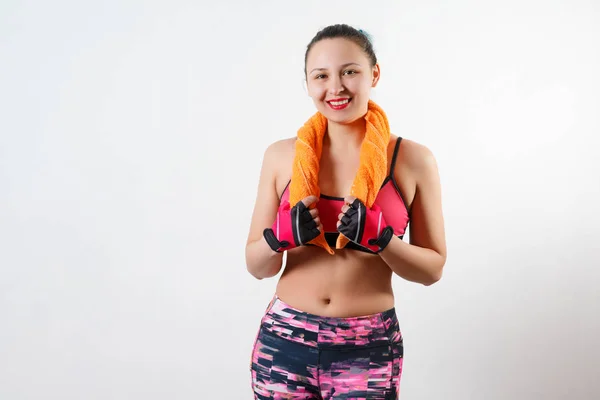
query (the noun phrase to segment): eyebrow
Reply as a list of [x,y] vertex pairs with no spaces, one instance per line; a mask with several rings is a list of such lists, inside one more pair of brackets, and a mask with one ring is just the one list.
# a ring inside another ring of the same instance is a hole
[[[360,66],[360,64],[352,62],[344,64],[340,67],[345,68],[351,65],[355,65]],[[327,68],[313,68],[315,69],[311,70],[309,74],[311,74],[315,71],[320,71],[327,70]]]

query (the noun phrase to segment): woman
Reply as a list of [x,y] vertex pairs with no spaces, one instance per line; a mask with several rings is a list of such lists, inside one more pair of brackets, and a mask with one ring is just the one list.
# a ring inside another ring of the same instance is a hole
[[[298,132],[297,136],[275,142],[265,152],[246,250],[247,270],[258,279],[273,277],[281,271],[283,253],[287,252],[286,267],[279,280],[275,295],[263,317],[252,355],[251,372],[255,399],[329,399],[342,398],[397,399],[402,368],[403,343],[394,307],[392,273],[412,282],[431,285],[440,279],[446,259],[446,248],[439,178],[435,159],[427,148],[415,142],[390,135],[385,112],[370,99],[370,90],[378,84],[380,68],[369,39],[364,33],[346,25],[334,25],[321,30],[308,45],[305,57],[305,73],[308,91],[318,111]],[[410,244],[402,240],[410,220]]]

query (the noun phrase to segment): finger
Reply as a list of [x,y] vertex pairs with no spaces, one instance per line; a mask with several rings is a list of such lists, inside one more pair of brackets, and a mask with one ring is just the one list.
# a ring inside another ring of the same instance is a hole
[[301,199],[300,201],[298,201],[294,207],[297,209],[298,213],[303,214],[304,214],[307,209],[308,209],[302,201]]
[[342,224],[347,225],[351,222],[351,218],[347,217],[349,216],[344,215],[340,220]]
[[351,208],[358,209],[362,203],[363,202],[359,199],[355,198],[355,199],[350,205]]
[[356,199],[356,197],[354,196],[347,196],[344,198],[344,202],[347,204],[352,204]]
[[345,204],[342,208],[342,210],[341,208],[342,213],[346,213],[350,207],[349,206]]
[[358,211],[357,210],[357,209],[351,207],[347,207],[345,212],[342,212],[339,216],[338,214],[338,219],[341,219],[341,216],[344,215],[351,218],[354,218]]
[[310,214],[312,218],[314,218],[318,216],[318,210],[319,209],[315,208],[311,210],[310,209]]
[[316,224],[315,220],[311,219],[312,220],[307,221],[304,225],[305,228],[310,230],[316,228],[317,226],[317,222]]
[[306,223],[313,220],[313,217],[310,212],[304,205],[302,202],[299,202],[298,214],[297,217],[302,224]]
[[317,217],[315,218],[314,219],[315,223],[318,225],[320,225],[321,221],[320,223],[320,219],[321,218]]
[[301,201],[307,208],[311,206],[312,204],[317,202],[319,199],[315,196],[313,194],[302,199]]

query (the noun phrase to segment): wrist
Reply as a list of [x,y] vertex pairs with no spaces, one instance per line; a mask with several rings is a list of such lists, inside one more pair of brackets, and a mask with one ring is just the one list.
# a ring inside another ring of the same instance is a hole
[[265,236],[263,234],[263,237],[259,240],[260,244],[257,245],[261,248],[260,249],[261,253],[266,257],[266,261],[271,262],[269,261],[274,260],[282,257],[285,250],[279,250],[279,251],[272,248],[272,247],[268,242]]
[[380,235],[375,238],[368,239],[367,243],[372,251],[379,254],[380,253],[387,248],[389,244],[395,235],[394,236],[394,231],[391,226],[387,226],[378,234]]
[[273,228],[265,228],[263,231],[263,240],[271,251],[272,253],[277,254],[282,253],[292,247],[289,242],[285,241],[281,241],[277,235],[279,232]]
[[392,242],[395,238],[397,239],[399,238],[395,235],[392,227],[388,225],[382,232],[379,238],[372,242],[380,247],[375,252],[380,255],[384,255]]

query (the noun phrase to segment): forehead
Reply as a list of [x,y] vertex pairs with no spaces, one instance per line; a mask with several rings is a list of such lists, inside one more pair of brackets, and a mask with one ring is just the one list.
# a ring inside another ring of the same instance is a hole
[[314,44],[308,54],[307,61],[307,70],[314,68],[331,68],[343,64],[352,62],[364,65],[368,64],[368,59],[361,48],[351,40],[342,38],[336,38],[332,39],[324,39]]

